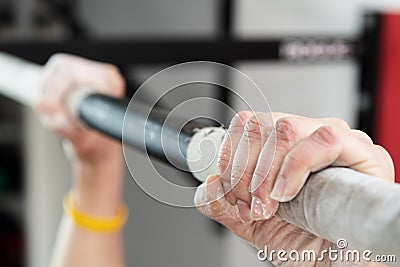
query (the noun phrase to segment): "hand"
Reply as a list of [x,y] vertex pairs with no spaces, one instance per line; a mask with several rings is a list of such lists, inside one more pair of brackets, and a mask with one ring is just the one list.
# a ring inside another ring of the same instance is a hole
[[115,206],[119,205],[122,180],[122,156],[120,144],[96,132],[82,126],[68,112],[65,105],[65,99],[70,91],[82,86],[97,90],[101,93],[116,97],[124,96],[125,86],[124,80],[116,67],[110,64],[96,62],[75,56],[64,54],[56,54],[51,57],[41,71],[40,83],[41,93],[36,107],[43,124],[55,132],[64,139],[64,148],[72,163],[75,178],[74,189],[77,205],[84,211],[101,214],[115,211]]
[[[313,119],[281,113],[267,114],[263,113],[241,112],[235,116],[230,125],[220,153],[219,164],[220,175],[209,177],[204,185],[200,186],[196,193],[195,202],[201,212],[205,215],[223,224],[234,233],[260,249],[267,245],[271,249],[289,251],[293,249],[300,251],[307,249],[311,249],[317,252],[334,245],[274,216],[280,202],[292,200],[301,189],[310,173],[320,170],[328,166],[346,166],[361,172],[393,181],[394,177],[393,163],[388,153],[381,147],[373,144],[370,138],[363,132],[351,129],[344,121],[337,119]],[[323,266],[329,262],[318,262]],[[282,264],[275,260],[274,264]]]

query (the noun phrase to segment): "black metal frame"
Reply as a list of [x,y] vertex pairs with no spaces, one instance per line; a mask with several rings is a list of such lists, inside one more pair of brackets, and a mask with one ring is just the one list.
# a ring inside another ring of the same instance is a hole
[[[282,49],[290,42],[302,41],[306,43],[317,41],[328,45],[339,40],[349,48],[349,53],[344,57],[331,57],[323,56],[319,58],[312,57],[311,60],[306,58],[299,58],[298,62],[314,62],[320,60],[328,61],[352,58],[359,60],[362,71],[360,86],[370,97],[373,90],[369,89],[375,82],[368,79],[374,71],[371,67],[367,71],[366,66],[371,66],[371,57],[365,55],[371,50],[376,52],[376,47],[369,45],[362,47],[365,43],[373,44],[373,38],[378,30],[378,25],[374,25],[373,30],[363,38],[354,40],[337,36],[304,37],[277,39],[236,40],[232,36],[232,26],[234,7],[232,0],[220,0],[219,38],[213,39],[186,38],[181,40],[163,39],[124,39],[105,40],[85,39],[81,36],[79,40],[57,41],[18,41],[0,42],[0,51],[7,52],[43,65],[53,53],[67,53],[79,55],[95,60],[113,63],[123,69],[134,65],[155,64],[174,64],[182,62],[202,60],[220,62],[231,66],[240,61],[286,61],[290,60],[282,53]],[[373,111],[369,110],[361,112],[361,125],[363,130],[372,128],[368,125],[369,118]],[[229,95],[227,91],[223,91],[217,98],[229,104]],[[229,81],[228,75],[220,74],[225,81]]]
[[382,26],[382,15],[375,13],[371,13],[366,15],[365,16],[365,22],[364,34],[362,38],[362,42],[364,45],[364,53],[365,55],[359,58],[360,71],[359,84],[361,96],[361,104],[359,112],[359,116],[358,127],[365,132],[372,138],[374,137],[374,132],[376,119],[375,116],[376,111],[375,102],[379,84],[379,70],[380,46],[381,34],[380,30]]
[[[238,61],[266,61],[287,60],[287,58],[280,53],[282,46],[287,42],[284,40],[262,40],[240,41],[227,38],[214,40],[200,39],[192,39],[172,40],[158,39],[142,40],[144,39],[94,40],[48,41],[34,41],[0,42],[0,51],[7,52],[40,64],[45,63],[49,56],[55,53],[68,53],[80,55],[96,60],[104,61],[120,65],[145,64],[152,64],[167,63],[171,64],[196,60],[205,60],[226,63]],[[340,39],[351,46],[356,46],[357,42],[346,39]],[[326,42],[337,39],[332,37],[325,37]],[[307,39],[302,36],[301,39]]]

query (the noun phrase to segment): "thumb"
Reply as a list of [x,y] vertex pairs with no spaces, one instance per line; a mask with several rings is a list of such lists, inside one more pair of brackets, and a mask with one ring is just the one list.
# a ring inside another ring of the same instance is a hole
[[233,206],[229,203],[225,197],[223,188],[220,179],[219,175],[214,175],[208,177],[206,181],[197,188],[194,198],[194,202],[198,210],[204,215],[222,224],[233,231],[238,228],[237,227],[242,225],[237,206]]

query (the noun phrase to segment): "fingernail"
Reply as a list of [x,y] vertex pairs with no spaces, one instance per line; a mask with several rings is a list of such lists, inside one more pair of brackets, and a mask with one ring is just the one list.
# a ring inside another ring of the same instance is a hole
[[272,191],[270,195],[270,198],[275,200],[278,201],[283,201],[285,196],[284,197],[287,181],[282,176],[278,176]]
[[250,217],[250,209],[249,205],[245,202],[241,200],[237,200],[237,204],[239,211],[240,218],[243,223],[248,223],[252,221]]
[[274,154],[275,153],[271,152],[275,150],[275,138],[270,135],[267,140],[262,149],[259,156],[259,161],[253,174],[253,175],[250,186],[250,192],[252,193],[256,191],[264,182],[267,178],[270,170],[272,166]]
[[252,199],[250,211],[250,217],[253,221],[264,220],[269,219],[271,216],[271,212],[268,212],[268,208],[266,204],[262,202],[262,200],[257,197],[253,196]]

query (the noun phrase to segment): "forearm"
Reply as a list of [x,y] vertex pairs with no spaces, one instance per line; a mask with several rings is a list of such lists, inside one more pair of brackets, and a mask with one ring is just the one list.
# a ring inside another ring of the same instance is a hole
[[[69,215],[64,215],[60,224],[59,230],[50,266],[53,267],[89,267],[93,266],[98,267],[107,267],[111,266],[120,267],[125,266],[124,260],[121,230],[114,231],[106,233],[97,232],[85,229],[75,223]],[[106,164],[103,166],[91,166],[83,164],[74,164],[73,173],[73,186],[71,190],[73,200],[77,208],[83,213],[98,217],[113,217],[121,204],[122,172],[122,167],[118,160],[121,160],[117,158],[115,164]],[[109,182],[112,178],[113,182]]]
[[64,215],[60,224],[60,226],[50,265],[52,267],[92,267],[108,267],[112,266],[119,267],[125,266],[123,252],[121,231],[110,233],[101,233],[101,234],[88,231],[79,227],[66,215]]

